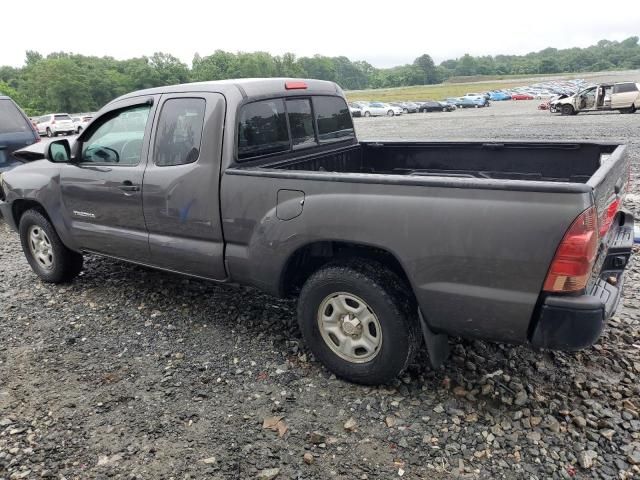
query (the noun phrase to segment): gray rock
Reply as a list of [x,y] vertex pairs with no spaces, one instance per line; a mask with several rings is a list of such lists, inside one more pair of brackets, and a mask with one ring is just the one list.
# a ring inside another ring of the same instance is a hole
[[581,467],[587,469],[591,468],[593,466],[593,462],[598,456],[596,452],[592,450],[585,450],[578,453],[578,460]]
[[256,478],[260,480],[272,480],[278,476],[280,472],[280,468],[268,468],[270,469],[265,469],[258,472]]
[[628,454],[626,460],[631,464],[636,465],[640,464],[640,450],[636,449],[629,453]]

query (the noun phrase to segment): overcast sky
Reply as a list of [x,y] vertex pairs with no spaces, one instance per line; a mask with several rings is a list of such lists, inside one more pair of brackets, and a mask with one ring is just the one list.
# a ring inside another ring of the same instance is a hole
[[318,54],[330,56],[344,55],[353,60],[365,60],[378,67],[386,67],[408,63],[423,53],[428,53],[438,62],[468,53],[475,55],[507,53],[522,54],[551,46],[559,48],[590,45],[601,39],[620,40],[640,33],[640,11],[637,0],[618,2],[617,6],[628,5],[614,13],[607,2],[587,0],[563,0],[456,2],[452,1],[360,0],[281,1],[257,0],[214,1],[178,0],[91,0],[84,2],[63,2],[35,0],[7,0],[0,7],[0,65],[22,66],[26,50],[36,50],[44,54],[61,51],[123,59],[161,51],[173,54],[189,65],[196,51],[203,57],[219,49],[230,51],[266,51],[275,55],[290,51],[299,56]]

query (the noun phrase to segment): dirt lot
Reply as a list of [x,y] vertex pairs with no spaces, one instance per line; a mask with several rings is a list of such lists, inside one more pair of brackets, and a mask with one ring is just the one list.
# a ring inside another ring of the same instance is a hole
[[[474,478],[637,478],[640,474],[640,264],[635,259],[628,272],[624,300],[598,345],[581,353],[537,353],[525,348],[452,338],[452,359],[440,370],[432,371],[423,355],[403,378],[385,388],[363,388],[333,378],[305,352],[295,321],[294,301],[276,300],[251,289],[223,287],[95,257],[87,258],[84,273],[69,286],[40,284],[24,259],[16,235],[0,223],[0,478],[242,479],[247,478],[307,479]],[[584,114],[568,118],[535,110],[536,102],[495,103],[491,108],[387,118],[358,119],[356,128],[362,138],[549,139],[603,139],[628,143],[634,162],[634,180],[640,160],[640,115]],[[631,195],[627,207],[636,212],[640,209],[640,196]]]

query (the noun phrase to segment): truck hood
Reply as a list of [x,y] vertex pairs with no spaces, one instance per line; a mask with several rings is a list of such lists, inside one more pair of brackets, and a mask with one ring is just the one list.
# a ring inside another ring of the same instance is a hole
[[41,141],[24,148],[17,150],[13,152],[13,156],[22,161],[27,162],[46,158],[45,157],[45,150],[48,145],[48,142]]

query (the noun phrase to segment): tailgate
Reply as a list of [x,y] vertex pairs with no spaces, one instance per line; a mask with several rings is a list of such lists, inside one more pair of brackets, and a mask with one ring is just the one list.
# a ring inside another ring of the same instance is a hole
[[[622,206],[622,198],[627,189],[630,178],[630,158],[627,152],[627,147],[623,145],[612,146],[610,152],[606,152],[601,155],[600,166],[586,184],[593,189],[594,203],[597,210],[600,225],[610,226],[618,209]],[[609,228],[600,232],[603,238]]]
[[600,242],[598,254],[593,270],[593,276],[587,293],[600,299],[605,307],[606,318],[612,314],[616,307],[622,285],[623,274],[632,252],[634,234],[633,230],[634,224],[633,216],[623,210],[623,198],[629,186],[630,178],[630,156],[626,153],[626,146],[618,146],[609,154],[603,154],[600,167],[587,183],[593,188],[594,203],[597,211]]

